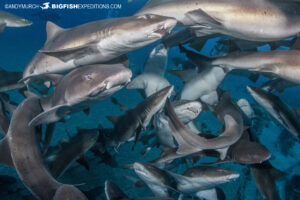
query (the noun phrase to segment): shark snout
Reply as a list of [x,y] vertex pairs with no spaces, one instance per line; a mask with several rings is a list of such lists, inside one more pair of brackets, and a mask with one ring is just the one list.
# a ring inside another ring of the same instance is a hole
[[227,177],[228,182],[229,181],[239,178],[240,174],[235,172],[230,173]]
[[165,34],[170,33],[175,26],[176,26],[177,22],[178,21],[174,18],[168,18],[164,20],[156,26],[156,27],[149,36],[150,37],[155,37],[162,38]]
[[147,176],[146,169],[144,165],[140,163],[136,162],[133,164],[133,168],[136,173],[143,176]]
[[15,21],[8,22],[7,25],[10,27],[23,27],[32,25],[33,23],[32,21],[22,18],[23,19],[19,19]]

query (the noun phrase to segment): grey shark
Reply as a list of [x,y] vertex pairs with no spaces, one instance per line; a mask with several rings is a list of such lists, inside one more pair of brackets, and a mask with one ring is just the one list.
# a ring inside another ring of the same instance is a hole
[[127,89],[138,89],[142,90],[142,94],[145,98],[162,89],[170,85],[170,84],[166,78],[164,78],[164,74],[167,66],[168,54],[168,50],[163,44],[159,44],[151,51],[144,65],[143,73],[134,78],[127,86]]
[[105,186],[104,191],[105,189],[105,195],[107,200],[121,200],[119,199],[126,200],[171,200],[174,198],[164,197],[145,197],[135,198],[131,198],[122,191],[117,185],[110,181],[106,180],[105,182]]
[[188,155],[208,149],[220,149],[227,148],[231,145],[238,141],[241,136],[243,132],[243,120],[241,115],[238,110],[236,110],[231,101],[230,97],[223,96],[214,111],[221,122],[224,124],[225,128],[224,132],[219,136],[215,138],[209,139],[202,137],[191,131],[180,121],[176,115],[172,106],[168,100],[166,106],[166,113],[169,118],[169,125],[173,132],[173,135],[177,142],[178,146],[177,154],[181,154]]
[[[28,189],[30,190],[32,194],[39,199],[47,199],[51,200],[54,196],[59,188],[64,185],[56,181],[50,173],[44,163],[38,137],[36,133],[36,127],[29,127],[28,123],[33,117],[37,115],[43,111],[40,105],[38,98],[28,98],[19,105],[12,118],[10,126],[7,134],[9,147],[14,165],[20,178]],[[74,192],[81,194],[81,193],[78,189],[74,188]],[[83,197],[78,199],[84,199]]]
[[104,99],[121,89],[129,82],[132,75],[132,71],[120,64],[110,65],[103,65],[99,64],[97,65],[92,65],[81,67],[72,71],[65,76],[61,80],[51,95],[41,99],[41,105],[44,111],[37,116],[30,122],[30,126],[36,126],[43,123],[50,123],[55,122],[63,118],[64,115],[83,110],[103,99]]
[[[172,131],[169,126],[168,122],[168,118],[164,113],[160,113],[156,115],[155,115],[153,120],[154,130],[158,140],[160,146],[161,145],[167,147],[174,148],[176,147],[173,136]],[[189,123],[191,121],[197,117],[200,113],[202,108],[202,104],[200,102],[196,101],[183,100],[179,100],[177,101],[173,101],[172,104],[174,107],[175,112],[180,121],[181,121],[185,124]]]
[[73,137],[68,140],[70,141],[66,141],[62,143],[61,143],[54,147],[49,149],[44,157],[45,163],[47,164],[48,168],[52,175],[56,178],[60,177],[68,167],[69,166],[76,160],[77,160],[82,156],[95,144],[97,140],[99,135],[98,130],[94,129],[90,129],[92,130],[88,130],[80,131]]
[[300,138],[300,123],[298,115],[295,112],[290,106],[284,103],[280,98],[273,94],[265,91],[259,88],[254,87],[250,86],[247,86],[247,89],[258,104],[264,108],[275,120],[291,133],[299,140]]
[[0,34],[2,33],[6,26],[7,27],[24,27],[32,25],[32,21],[26,19],[13,14],[8,12],[2,11],[0,11]]
[[238,178],[239,174],[235,172],[216,167],[208,166],[196,166],[198,167],[193,167],[186,170],[182,175],[178,174],[168,171],[167,172],[176,179],[177,183],[177,189],[182,192],[185,193],[197,193],[201,191],[209,190],[213,189],[217,186],[234,180]]
[[219,67],[213,67],[209,66],[210,59],[200,55],[181,46],[180,48],[181,52],[184,52],[189,59],[198,67],[198,73],[191,77],[191,79],[186,82],[180,94],[180,99],[195,100],[200,99],[204,102],[210,105],[215,105],[218,101],[218,95],[216,89],[221,83],[224,79],[227,74],[225,70]]
[[168,86],[170,86],[170,84],[167,79],[162,76],[156,74],[150,73],[144,73],[140,75],[139,75],[132,80],[127,86],[126,88],[129,89],[139,89],[143,90],[143,93],[142,93],[145,98],[148,97],[154,93]]
[[140,163],[136,162],[133,164],[133,168],[135,172],[143,182],[145,182],[154,194],[155,196],[164,197],[168,197],[170,196],[169,189],[173,187],[169,178],[165,171],[162,170],[156,167],[146,163]]
[[192,29],[195,31],[197,36],[201,36],[211,34],[218,33],[227,35],[242,39],[254,41],[275,41],[284,39],[298,34],[300,30],[300,6],[298,2],[292,1],[262,0],[262,1],[232,0],[228,1],[224,0],[189,0],[185,1],[177,0],[151,0],[135,15],[150,14],[155,14],[172,17],[176,18],[179,25],[183,25]]
[[141,130],[146,128],[150,122],[153,116],[160,111],[164,106],[167,98],[170,97],[174,87],[172,86],[168,86],[151,95],[141,102],[134,108],[126,111],[125,114],[117,117],[108,117],[114,124],[114,133],[107,137],[110,137],[109,142],[111,146],[117,147],[121,144],[128,141],[129,139],[133,137],[136,132],[136,139],[137,139]]
[[245,53],[246,52],[240,53],[235,53],[213,60],[211,64],[215,66],[219,66],[229,70],[234,69],[244,69],[256,72],[265,72],[274,74],[286,80],[294,82],[298,84],[300,83],[299,75],[300,71],[300,60],[299,58],[300,54],[300,50],[280,50],[276,51],[265,51]]
[[187,82],[182,90],[180,95],[180,99],[191,100],[195,100],[200,99],[204,102],[210,105],[214,105],[217,103],[218,99],[218,95],[216,91],[217,88],[226,76],[226,73],[222,68],[218,67],[213,67],[209,69],[208,69],[203,72],[196,75],[196,77]]
[[281,199],[278,191],[276,187],[276,183],[275,183],[278,178],[284,174],[280,171],[275,168],[267,161],[261,164],[252,165],[250,166],[251,172],[254,178],[255,183],[261,195],[264,200],[279,200]]
[[44,46],[35,56],[27,66],[23,75],[23,80],[46,73],[60,73],[68,71],[82,65],[108,62],[121,56],[131,51],[142,47],[161,39],[166,33],[171,31],[176,24],[176,20],[172,18],[155,15],[141,15],[143,16],[138,16],[101,20],[85,24],[72,28],[64,29],[50,22],[47,23],[47,40]]
[[[237,142],[230,146],[227,152],[227,154],[224,160],[219,160],[215,162],[211,163],[205,163],[208,164],[218,164],[228,162],[233,162],[241,164],[258,164],[263,162],[267,160],[271,157],[271,153],[267,150],[267,148],[259,143],[254,142],[250,141],[249,136],[248,130],[245,130],[242,137]],[[209,153],[205,155],[212,155]]]
[[[81,158],[84,159],[84,155],[96,142],[98,138],[99,134],[97,129],[92,129],[88,130],[80,130],[77,135],[71,138],[67,141],[63,140],[54,147],[50,147],[46,154],[44,150],[43,155],[43,159],[45,164],[53,177],[56,178],[60,177],[68,168],[75,160],[80,164]],[[15,167],[12,159],[8,142],[8,137],[4,137],[0,142],[0,149],[2,153],[0,157],[0,163],[11,167]],[[40,132],[36,134],[41,134]],[[82,163],[85,164],[87,163]]]
[[164,46],[166,45],[160,44],[159,44],[151,51],[144,65],[143,73],[149,73],[156,74],[162,76],[164,76],[165,71],[167,67],[168,55],[168,53],[169,49]]

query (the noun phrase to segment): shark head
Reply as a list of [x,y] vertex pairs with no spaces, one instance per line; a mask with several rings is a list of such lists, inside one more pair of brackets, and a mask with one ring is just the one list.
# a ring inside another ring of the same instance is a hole
[[119,34],[116,34],[120,44],[120,38],[123,45],[128,48],[135,49],[145,46],[154,42],[162,38],[166,33],[170,33],[175,26],[177,22],[174,18],[167,17],[150,14],[145,14],[147,15],[135,16],[131,17],[127,22],[128,23],[123,23],[118,26],[111,31],[115,31]]
[[134,162],[133,168],[136,174],[144,181],[148,183],[156,183],[163,178],[162,173],[162,171],[155,167],[149,164],[143,163]]
[[22,27],[29,26],[33,24],[33,22],[24,18],[20,17],[10,13],[5,13],[4,19],[6,26],[11,27]]
[[179,100],[181,101],[177,101],[173,102],[174,109],[176,114],[180,120],[184,123],[187,123],[196,118],[200,113],[202,109],[202,106],[200,102],[196,101],[184,100]]
[[70,72],[61,82],[60,87],[65,88],[61,90],[58,85],[57,89],[59,93],[66,91],[61,95],[65,95],[64,98],[66,98],[69,103],[73,103],[80,102],[84,100],[101,100],[111,95],[125,86],[130,81],[132,74],[131,70],[127,68],[120,64],[114,65],[92,65],[81,67]]

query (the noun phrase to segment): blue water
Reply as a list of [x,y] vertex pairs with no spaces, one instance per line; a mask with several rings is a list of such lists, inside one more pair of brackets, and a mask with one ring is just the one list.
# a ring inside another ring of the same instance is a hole
[[[0,36],[0,67],[10,71],[23,71],[25,67],[35,54],[43,45],[46,39],[46,33],[45,28],[47,16],[60,26],[66,28],[97,20],[108,18],[117,17],[131,16],[145,4],[147,0],[133,0],[130,2],[126,0],[65,0],[63,3],[114,3],[123,5],[121,9],[65,10],[53,10],[29,9],[5,10],[33,21],[33,25],[28,27],[20,28],[7,28]],[[104,164],[98,164],[99,158],[94,158],[92,154],[88,151],[87,156],[91,167],[89,172],[75,162],[59,180],[60,182],[74,184],[83,184],[80,189],[91,189],[97,186],[103,186],[106,179],[108,179],[118,184],[130,197],[152,196],[151,191],[147,187],[136,188],[133,183],[122,176],[124,172],[136,177],[133,171],[116,168],[112,168]],[[276,183],[282,199],[285,199],[285,187],[289,177],[293,174],[299,173],[299,165],[295,165],[299,162],[300,146],[298,142],[292,146],[288,141],[292,136],[288,134],[283,138],[278,138],[283,129],[282,127],[274,122],[269,117],[264,121],[259,123],[260,129],[259,140],[265,145],[272,154],[270,161],[276,168],[288,172],[289,175]],[[110,99],[106,99],[91,107],[91,112],[89,116],[84,115],[82,112],[73,114],[68,118],[66,123],[58,123],[55,133],[54,145],[63,138],[67,138],[66,131],[73,135],[76,133],[76,127],[87,128],[96,128],[100,124],[104,127],[112,127],[112,124],[104,117],[107,115],[118,115],[122,114],[119,108],[111,103]],[[221,186],[226,195],[227,199],[240,199],[251,200],[262,199],[257,189],[247,166],[229,163],[220,165],[224,168],[238,171],[241,175],[239,179]],[[233,99],[246,98],[253,104],[256,105],[246,90],[246,85],[260,86],[266,79],[261,77],[257,83],[253,83],[246,78],[228,75],[221,86],[224,89],[228,89]],[[135,151],[131,151],[132,142],[121,146],[115,158],[120,166],[137,161],[147,161],[159,157],[159,149],[154,149],[147,157],[142,157],[139,152],[145,147],[139,142]],[[157,43],[156,43],[130,53],[128,55],[134,76],[140,71],[148,55]],[[121,103],[131,108],[133,107],[143,99],[137,91],[123,89],[114,95]],[[279,97],[285,102],[293,107],[300,107],[300,87],[296,87],[285,90]],[[8,191],[15,191],[5,194],[0,193],[0,199],[22,199],[22,195],[30,194],[19,179],[16,184],[12,185]],[[207,129],[215,130],[216,120],[210,113],[203,113],[197,119],[196,121],[207,124]],[[178,48],[174,47],[169,52],[168,65],[168,69],[174,68],[174,64],[172,58],[180,56]],[[15,170],[4,166],[0,166],[0,175],[8,175],[18,177]],[[166,73],[166,78],[177,88],[181,88],[182,84],[180,80],[172,75]],[[23,99],[16,91],[10,91],[9,93],[13,101],[20,103]],[[215,42],[209,42],[202,51],[201,53],[208,55]],[[20,3],[36,3],[41,4],[46,1],[31,0],[24,0]],[[4,5],[13,1],[8,0],[0,2],[0,10],[4,10]],[[103,192],[97,199],[104,199]],[[187,166],[180,166],[182,172]],[[57,0],[50,3],[60,3],[62,2]],[[260,50],[267,50],[266,46]]]

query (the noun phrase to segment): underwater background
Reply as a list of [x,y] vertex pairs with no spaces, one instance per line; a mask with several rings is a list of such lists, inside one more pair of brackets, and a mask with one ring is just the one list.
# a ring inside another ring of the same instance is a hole
[[[0,67],[8,71],[23,71],[36,52],[43,46],[46,39],[46,32],[45,27],[48,20],[62,27],[67,28],[97,20],[109,18],[131,16],[145,4],[148,0],[79,0],[68,0],[64,2],[52,0],[51,3],[113,3],[122,5],[122,9],[92,9],[74,10],[64,9],[60,10],[22,9],[5,9],[4,5],[8,3],[20,3],[19,1],[0,1],[0,9],[17,15],[33,21],[33,25],[22,28],[7,28],[0,36]],[[89,172],[77,163],[73,163],[59,180],[63,183],[78,184],[81,190],[88,190],[98,187],[99,195],[96,199],[105,199],[103,188],[105,180],[110,180],[116,183],[127,194],[133,197],[152,196],[151,191],[146,187],[137,188],[132,181],[124,177],[125,173],[137,178],[132,170],[124,169],[120,166],[138,161],[150,161],[160,156],[159,149],[154,149],[144,157],[139,153],[144,147],[142,143],[138,143],[134,151],[131,150],[133,141],[120,146],[118,153],[113,152],[119,167],[113,168],[101,162],[101,159],[88,152],[87,156],[90,167]],[[299,173],[300,149],[300,144],[295,142],[291,134],[281,134],[285,129],[273,120],[266,112],[255,124],[256,133],[260,141],[272,154],[270,161],[274,167],[288,174],[276,183],[282,199],[288,199],[288,185],[292,176]],[[67,133],[74,136],[77,127],[84,128],[97,128],[100,124],[106,128],[111,128],[112,124],[104,117],[108,115],[119,115],[123,112],[108,98],[91,107],[91,113],[87,116],[80,112],[73,114],[66,119],[66,123],[57,123],[52,144],[56,144],[63,138],[68,138]],[[262,199],[256,187],[248,166],[231,163],[220,164],[222,168],[233,170],[240,173],[240,177],[236,180],[220,186],[226,194],[226,199],[234,199],[255,200]],[[225,90],[229,90],[232,97],[235,101],[241,98],[246,98],[254,107],[258,106],[247,91],[245,86],[250,85],[260,87],[267,79],[261,76],[255,84],[246,78],[228,74],[220,87]],[[18,178],[15,169],[0,165],[0,175],[8,175],[16,178],[17,182],[10,185],[1,185],[0,192],[0,200],[17,199],[23,199],[29,192]],[[129,53],[130,67],[133,73],[133,78],[141,72],[144,64],[150,52],[159,42]],[[136,90],[128,90],[124,88],[113,95],[121,103],[131,108],[144,99]],[[276,93],[283,101],[293,107],[300,107],[300,86],[285,89],[283,94]],[[204,124],[207,130],[216,131],[222,126],[210,112],[200,114],[196,120],[199,127]],[[180,57],[186,59],[184,55],[180,53],[178,47],[169,49],[167,70],[176,68],[173,59]],[[217,38],[208,41],[200,53],[209,57],[215,46]],[[182,87],[182,81],[170,73],[166,73],[166,77],[175,87],[176,92]],[[24,98],[15,91],[9,91],[8,93],[13,101],[20,103]],[[21,3],[36,3],[41,5],[46,1],[30,0],[23,0]],[[178,172],[184,171],[188,166],[182,163]],[[270,50],[269,46],[259,47],[259,51]]]

